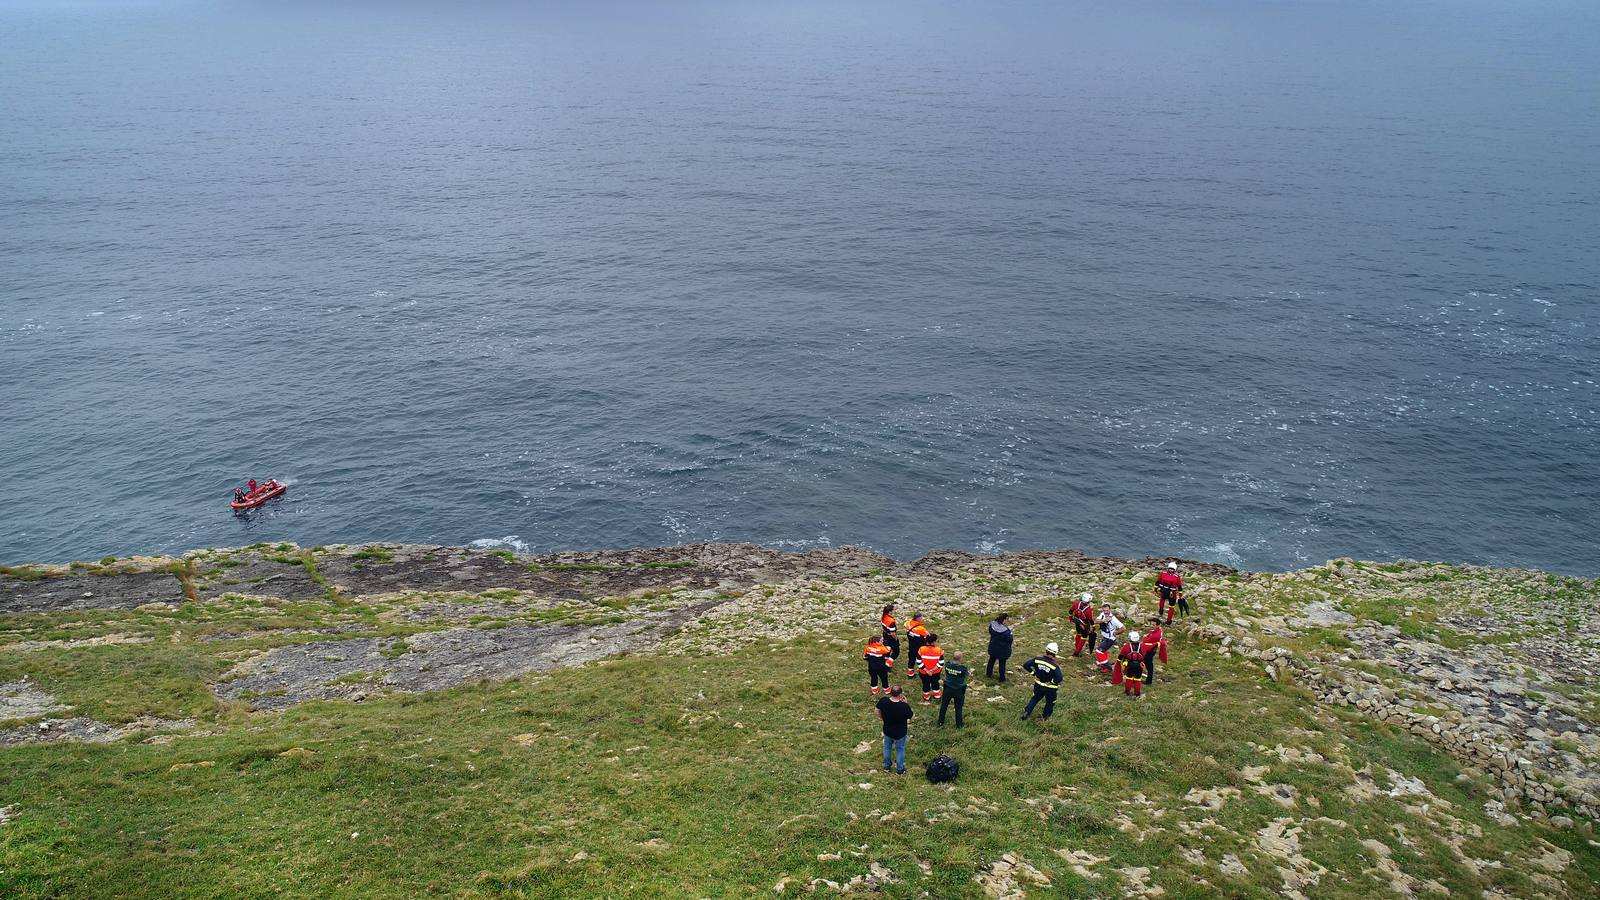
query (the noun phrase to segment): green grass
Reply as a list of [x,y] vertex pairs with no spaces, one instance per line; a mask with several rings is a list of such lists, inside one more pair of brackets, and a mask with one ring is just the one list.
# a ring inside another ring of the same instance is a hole
[[364,560],[391,561],[394,557],[393,552],[385,548],[377,546],[368,546],[351,555],[350,559],[359,561]]
[[336,586],[330,583],[317,567],[314,551],[308,549],[301,552],[299,562],[306,570],[309,578],[324,589],[324,597],[332,604],[336,606],[343,604],[343,600]]
[[50,573],[32,566],[0,566],[0,575],[21,581],[28,582],[38,581],[52,576]]
[[[1180,634],[1148,700],[1133,704],[1071,659],[1056,716],[1049,724],[1016,721],[1029,690],[1020,678],[999,692],[979,676],[968,701],[969,728],[935,728],[936,709],[919,705],[910,754],[914,773],[900,778],[878,770],[877,735],[854,626],[781,643],[733,643],[727,656],[644,654],[498,683],[472,684],[428,695],[376,695],[362,703],[312,702],[280,714],[250,714],[215,699],[208,688],[250,651],[321,639],[330,627],[399,639],[383,656],[410,653],[404,638],[439,625],[391,621],[385,614],[419,602],[520,599],[522,591],[422,592],[353,604],[340,598],[321,576],[312,550],[294,557],[329,594],[306,602],[228,595],[161,611],[115,610],[0,617],[0,639],[56,640],[117,633],[152,637],[144,644],[0,654],[0,682],[29,677],[87,716],[120,723],[142,715],[197,718],[198,731],[165,744],[49,745],[0,750],[0,804],[16,811],[0,832],[0,896],[773,897],[773,884],[789,876],[791,896],[816,877],[843,883],[878,861],[898,876],[884,897],[980,897],[974,877],[1002,854],[1015,851],[1055,881],[1029,896],[1121,896],[1120,866],[1146,866],[1168,897],[1278,897],[1283,883],[1255,834],[1285,816],[1300,826],[1303,853],[1328,869],[1312,896],[1361,898],[1388,894],[1361,839],[1383,840],[1404,872],[1470,897],[1492,888],[1517,897],[1543,894],[1520,859],[1542,838],[1575,854],[1565,888],[1582,896],[1600,875],[1592,832],[1497,826],[1482,813],[1490,785],[1418,739],[1343,708],[1320,708],[1302,688],[1265,681],[1254,662],[1222,658]],[[665,595],[540,605],[478,627],[524,622],[619,622],[665,601]],[[1410,798],[1350,796],[1351,770],[1367,768],[1382,786],[1390,769],[1422,780],[1442,802],[1425,812]],[[942,644],[981,671],[986,614],[936,621]],[[1010,596],[1019,630],[1032,642],[1063,603]],[[1449,848],[1439,809],[1482,834],[1464,838],[1463,853],[1507,863],[1475,875]],[[963,762],[955,786],[931,786],[916,770],[943,751]],[[1078,848],[1105,858],[1098,881],[1077,876],[1055,851]],[[1334,630],[1314,629],[1283,645],[1338,653],[1350,643]],[[1192,787],[1239,790],[1219,811],[1199,811],[1183,799]],[[1292,810],[1257,792],[1250,767],[1263,767],[1262,783],[1291,785],[1300,800]],[[784,591],[826,609],[849,594],[816,584]],[[909,584],[884,583],[878,601],[897,596],[903,611],[920,602]],[[1286,761],[1256,746],[1311,749],[1329,762]],[[1248,876],[1223,876],[1213,863],[1232,852],[1250,868]],[[1206,819],[1215,822],[1200,839],[1176,827]],[[1209,862],[1195,867],[1182,854],[1197,847]],[[804,621],[806,611],[784,606],[785,621]]]

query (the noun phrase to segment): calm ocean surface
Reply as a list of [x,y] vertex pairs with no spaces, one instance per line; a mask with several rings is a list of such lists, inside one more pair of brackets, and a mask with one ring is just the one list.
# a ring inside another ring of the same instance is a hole
[[[1348,0],[959,3],[322,4],[0,3],[0,563],[266,541],[496,542],[540,551],[739,539],[793,548],[860,543],[903,557],[944,545],[986,550],[1068,546],[1112,554],[1180,554],[1253,567],[1292,567],[1337,556],[1441,558],[1600,573],[1600,3]],[[288,479],[288,500],[243,520],[226,507],[232,485],[248,476]]]

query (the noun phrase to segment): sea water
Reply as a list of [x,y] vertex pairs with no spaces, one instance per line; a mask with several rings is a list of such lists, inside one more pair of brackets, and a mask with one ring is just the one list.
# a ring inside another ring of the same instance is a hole
[[[683,2],[560,4],[13,3],[0,3],[0,561],[60,560],[265,540],[475,542],[537,551],[740,539],[793,548],[860,543],[903,557],[945,545],[986,551],[1068,546],[1109,554],[1174,554],[1254,567],[1407,556],[1600,572],[1596,437],[1600,437],[1600,4],[1562,1],[1282,0],[1104,2]],[[228,510],[231,488],[250,477],[288,480],[288,497],[246,517]]]

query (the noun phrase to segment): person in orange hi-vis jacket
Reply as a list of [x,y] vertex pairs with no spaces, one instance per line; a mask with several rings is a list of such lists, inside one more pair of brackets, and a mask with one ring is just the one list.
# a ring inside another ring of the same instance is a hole
[[908,644],[907,663],[908,661],[907,677],[914,677],[920,650],[930,634],[920,614],[913,614],[907,623]]
[[870,689],[873,696],[878,696],[881,688],[886,693],[890,687],[890,675],[894,662],[890,648],[876,635],[872,635],[866,645],[864,655],[868,669]]
[[943,650],[937,645],[937,635],[929,633],[918,651],[917,673],[922,682],[922,697],[924,702],[942,697],[941,677],[943,670]]
[[900,642],[897,634],[898,628],[897,620],[893,614],[895,607],[892,603],[883,607],[880,618],[880,623],[882,631],[882,640],[890,649],[892,658],[900,659]]

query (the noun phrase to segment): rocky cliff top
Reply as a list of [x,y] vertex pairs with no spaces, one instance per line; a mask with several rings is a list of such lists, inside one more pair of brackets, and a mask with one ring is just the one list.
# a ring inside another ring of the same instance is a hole
[[[529,556],[491,549],[379,544],[307,548],[266,545],[62,565],[9,567],[0,572],[0,663],[130,645],[188,645],[222,663],[207,687],[215,703],[267,714],[314,700],[354,702],[550,672],[628,653],[704,657],[764,643],[814,640],[825,653],[846,653],[870,632],[885,602],[940,622],[980,620],[1004,609],[1019,615],[1024,658],[1046,639],[1070,640],[1065,605],[1084,589],[1139,628],[1153,612],[1152,580],[1168,558],[1110,559],[1063,551],[981,555],[945,549],[908,563],[852,547],[792,553],[749,545],[717,544]],[[1228,666],[1245,660],[1259,679],[1305,693],[1308,702],[1396,727],[1444,751],[1491,786],[1481,815],[1511,828],[1524,821],[1590,832],[1600,800],[1600,582],[1530,571],[1416,562],[1376,563],[1343,559],[1291,573],[1252,573],[1195,561],[1181,561],[1196,614],[1172,630],[1184,653]],[[60,698],[81,673],[57,666],[58,675],[1,679],[0,746],[70,741],[171,740],[212,727],[200,716],[137,704],[80,709]],[[1382,779],[1321,752],[1278,746],[1280,762],[1325,767],[1357,794],[1417,799],[1423,817],[1458,840],[1454,852],[1463,866],[1490,865],[1463,849],[1474,825],[1401,778]],[[1311,891],[1317,873],[1284,851],[1282,891]],[[1261,853],[1290,846],[1303,823],[1287,817],[1263,830]],[[1025,892],[1029,862],[999,860],[987,876]],[[1298,810],[1292,787],[1250,780],[1241,785]],[[1534,881],[1556,895],[1567,860],[1547,853],[1556,870],[1536,871]],[[1379,865],[1399,894],[1431,889]],[[1125,889],[1139,888],[1144,876],[1125,875]]]

